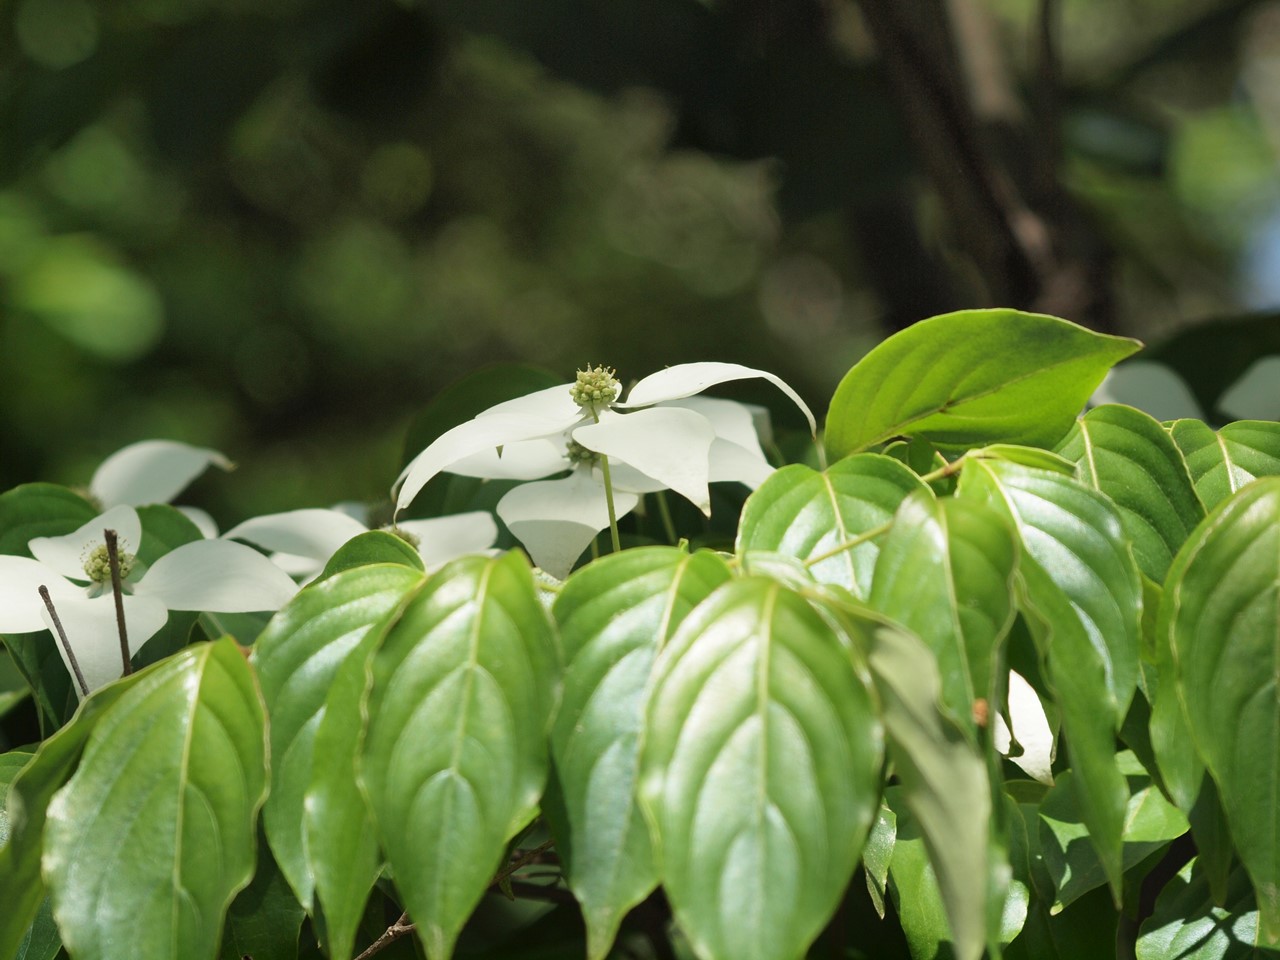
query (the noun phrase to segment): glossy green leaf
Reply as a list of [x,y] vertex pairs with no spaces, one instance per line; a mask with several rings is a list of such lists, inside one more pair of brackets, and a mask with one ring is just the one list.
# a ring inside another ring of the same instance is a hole
[[35,755],[18,772],[9,786],[6,802],[8,841],[0,847],[0,902],[5,906],[0,912],[0,956],[10,956],[16,953],[47,892],[41,874],[41,860],[46,823],[46,813],[50,800],[72,774],[90,735],[103,717],[136,682],[140,673],[100,688],[82,702],[73,720],[41,743]]
[[[142,673],[94,728],[76,773],[49,805],[43,866],[66,947],[79,960],[158,956],[208,957],[216,954],[224,913],[237,891],[249,882],[254,871],[256,816],[267,790],[265,715],[254,677],[235,641],[227,639],[198,645]],[[145,793],[117,789],[122,779],[149,785]]]
[[936,499],[920,491],[909,496],[899,508],[889,533],[882,539],[868,604],[918,635],[934,653],[942,680],[943,703],[964,728],[976,733],[973,715],[976,700],[992,703],[997,684],[998,648],[1014,617],[1014,579],[1019,546],[1011,527],[1002,514],[974,500]]
[[246,956],[256,960],[297,960],[300,930],[305,914],[304,908],[298,903],[259,831],[258,859],[253,879],[236,897],[228,910],[221,952],[221,960],[242,960]]
[[[331,959],[344,960],[352,954],[356,933],[371,891],[384,865],[371,810],[357,782],[358,759],[364,732],[362,705],[366,690],[368,662],[391,619],[385,616],[379,626],[367,631],[333,673],[314,732],[313,760],[303,800],[303,848],[315,882],[315,893],[324,915],[324,936]],[[397,595],[392,587],[386,599]],[[422,582],[401,578],[406,584]]]
[[27,549],[28,542],[36,537],[65,535],[74,531],[99,513],[84,497],[67,488],[50,483],[31,483],[18,486],[0,495],[0,553],[22,556],[32,556]]
[[1075,476],[1075,464],[1060,454],[1042,448],[1003,443],[995,443],[967,452],[966,459],[986,459],[1001,460],[1068,476]]
[[62,940],[54,920],[51,900],[46,896],[41,902],[31,925],[20,944],[13,960],[54,960],[62,950]]
[[1169,428],[1172,437],[1184,456],[1198,495],[1205,507],[1210,510],[1257,477],[1280,475],[1280,423],[1269,421],[1240,421],[1228,424],[1215,432],[1199,420],[1177,420]]
[[[1080,814],[1079,794],[1075,787],[1073,773],[1063,772],[1039,808],[1040,849],[1044,864],[1054,884],[1053,913],[1058,912],[1084,894],[1107,883],[1107,878],[1096,852],[1087,839],[1088,832]],[[1126,871],[1189,829],[1186,817],[1164,798],[1132,753],[1126,751],[1116,755],[1115,762],[1129,784],[1130,795],[1126,810],[1123,834],[1123,867]]]
[[570,886],[582,907],[588,935],[588,957],[599,960],[609,951],[624,914],[653,890],[659,878],[648,830],[634,796],[639,773],[640,738],[651,668],[659,650],[693,607],[731,577],[728,566],[718,555],[705,551],[691,554],[673,547],[650,547],[609,555],[575,573],[565,583],[553,606],[566,660],[563,700],[550,738],[564,810],[563,818],[548,810]]
[[201,540],[203,536],[198,527],[182,512],[166,504],[154,504],[136,508],[143,530],[142,540],[136,551],[138,560],[149,566],[162,556],[180,546]]
[[424,569],[422,558],[415,548],[400,537],[383,530],[370,530],[349,540],[334,553],[317,579],[323,580],[345,570],[360,566],[379,563],[399,564],[420,571]]
[[882,731],[866,681],[856,673],[846,640],[798,594],[767,578],[744,578],[723,585],[688,616],[658,657],[642,749],[641,798],[656,829],[664,887],[680,927],[703,960],[789,960],[800,955],[829,919],[848,884],[879,803]]
[[842,544],[887,524],[904,498],[911,492],[928,488],[912,471],[893,458],[868,453],[844,459],[821,473],[796,463],[775,472],[745,501],[735,549],[740,557],[750,551],[776,551],[808,562],[813,575],[821,582],[841,585],[863,598],[869,590],[879,545],[873,537],[847,550],[837,550]]
[[890,867],[896,842],[897,818],[894,810],[882,802],[874,821],[863,851],[863,863],[866,875],[868,892],[879,917],[883,920],[885,916],[885,898]]
[[1162,890],[1156,902],[1154,913],[1143,922],[1136,947],[1136,960],[1265,960],[1276,956],[1275,952],[1257,948],[1258,913],[1249,879],[1243,870],[1237,869],[1230,875],[1223,904],[1217,907],[1210,893],[1210,884],[1205,872],[1193,858]]
[[1128,788],[1114,764],[1114,741],[1137,685],[1143,583],[1115,506],[1103,495],[1070,477],[998,460],[975,460],[965,465],[960,482],[960,495],[977,498],[1005,511],[1015,523],[1025,552],[1020,567],[1020,605],[1048,667],[1048,683],[1054,689],[1069,747],[1084,819],[1115,894],[1119,893],[1124,815]]
[[559,650],[523,554],[511,552],[494,559],[467,557],[443,567],[409,602],[373,657],[368,727],[361,774],[397,888],[431,960],[450,957],[458,932],[496,873],[508,841],[535,813],[547,771],[546,741],[559,686]]
[[[883,713],[890,758],[902,787],[902,805],[896,811],[909,810],[919,828],[939,890],[956,956],[962,960],[977,960],[987,943],[988,887],[992,801],[986,765],[980,752],[942,710],[942,682],[935,659],[920,639],[896,628],[876,628],[869,647],[869,664]],[[921,917],[921,929],[936,930],[936,925]]]
[[1160,630],[1168,636],[1174,658],[1174,676],[1195,745],[1217,784],[1236,849],[1257,890],[1263,943],[1280,944],[1280,766],[1275,761],[1280,752],[1280,642],[1280,477],[1268,477],[1249,484],[1217,506],[1189,539],[1168,573]]
[[1162,584],[1172,558],[1205,514],[1181,454],[1165,429],[1147,414],[1128,406],[1111,404],[1094,408],[1078,421],[1057,450],[1076,464],[1079,479],[1105,494],[1118,506],[1127,536],[1132,542],[1135,557],[1143,573]]
[[1072,323],[1052,317],[1004,309],[958,311],[916,323],[879,344],[849,371],[836,389],[827,415],[825,443],[832,460],[899,436],[923,436],[944,451],[956,451],[998,442],[1050,447],[1061,438],[1109,368],[1141,347],[1136,341],[1098,334]]
[[277,613],[256,643],[253,657],[270,719],[272,791],[262,812],[266,833],[277,862],[301,903],[310,908],[314,891],[314,873],[306,855],[303,818],[305,794],[312,777],[315,740],[332,684],[341,664],[370,629],[395,611],[407,593],[423,582],[421,574],[400,565],[379,565],[355,568],[305,588]]

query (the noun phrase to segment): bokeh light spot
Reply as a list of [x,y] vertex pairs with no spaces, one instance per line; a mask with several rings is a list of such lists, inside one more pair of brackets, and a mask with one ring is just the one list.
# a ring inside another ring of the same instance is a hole
[[425,203],[432,189],[434,176],[430,158],[422,149],[412,144],[400,142],[381,146],[370,155],[363,167],[360,186],[363,197],[376,214],[391,219],[399,219],[416,213]]
[[99,36],[99,27],[96,13],[88,0],[22,0],[15,12],[14,27],[18,42],[25,54],[35,62],[52,69],[64,69],[86,60],[95,50]]

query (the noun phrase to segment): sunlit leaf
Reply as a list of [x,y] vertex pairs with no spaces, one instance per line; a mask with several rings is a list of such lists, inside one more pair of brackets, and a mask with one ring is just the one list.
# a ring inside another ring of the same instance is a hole
[[1136,947],[1136,960],[1263,960],[1275,957],[1275,952],[1257,948],[1258,912],[1247,874],[1240,868],[1230,875],[1222,906],[1217,906],[1210,894],[1210,883],[1197,861],[1193,859],[1163,888],[1156,902],[1154,913],[1143,922]]
[[1057,450],[1076,463],[1078,478],[1104,493],[1119,507],[1125,531],[1133,545],[1134,554],[1144,574],[1161,584],[1175,554],[1204,514],[1181,454],[1163,427],[1147,414],[1128,406],[1108,405],[1094,408],[1080,419]]
[[356,536],[344,544],[331,556],[317,579],[325,579],[350,568],[378,563],[398,564],[420,571],[424,569],[423,561],[417,550],[402,538],[386,531],[370,530]]
[[[235,641],[227,639],[198,645],[142,673],[92,732],[76,773],[49,805],[42,867],[53,898],[55,916],[69,952],[85,960],[150,956],[212,956],[221,936],[223,915],[237,891],[249,882],[254,871],[256,814],[266,794],[266,737],[263,705],[252,674]],[[117,789],[122,776],[150,787],[145,793]]]
[[1062,437],[1110,367],[1139,348],[1137,341],[1098,334],[1062,319],[1004,309],[958,311],[916,323],[879,344],[852,368],[837,387],[827,414],[825,441],[832,460],[899,436],[923,436],[944,451],[956,451],[998,442],[1050,447]]
[[513,551],[495,559],[469,557],[447,564],[409,601],[374,656],[368,708],[369,724],[361,773],[399,893],[431,960],[450,957],[458,932],[495,875],[508,841],[535,813],[547,771],[546,740],[559,683],[559,651],[524,557]]
[[821,473],[798,463],[779,469],[749,497],[744,506],[735,549],[740,556],[749,551],[778,551],[808,562],[818,581],[841,585],[860,597],[867,596],[879,547],[874,537],[846,550],[837,549],[850,540],[886,525],[904,498],[913,491],[927,489],[924,483],[909,469],[896,460],[880,455],[867,454],[846,458]]
[[786,960],[799,956],[827,922],[847,886],[878,806],[882,733],[865,680],[856,673],[846,643],[803,598],[768,578],[745,578],[725,584],[691,613],[659,656],[642,747],[641,797],[656,827],[664,887],[680,927],[703,960]]
[[401,565],[360,566],[307,587],[276,615],[256,643],[253,658],[270,718],[272,790],[263,811],[266,833],[277,862],[301,903],[310,907],[314,890],[314,875],[305,851],[303,818],[305,793],[312,776],[315,738],[334,679],[343,661],[370,629],[392,613],[410,590],[422,583],[422,574]]
[[1168,573],[1160,630],[1168,636],[1173,654],[1174,675],[1196,747],[1217,784],[1236,849],[1257,890],[1262,942],[1274,945],[1280,941],[1280,764],[1280,689],[1276,681],[1280,665],[1280,477],[1269,477],[1249,484],[1217,506],[1189,539]]
[[1216,432],[1199,420],[1177,420],[1170,426],[1170,433],[1185,458],[1198,495],[1206,508],[1211,509],[1248,483],[1259,477],[1280,475],[1280,423],[1268,421],[1241,421],[1228,424]]
[[550,739],[564,808],[564,824],[552,820],[570,886],[581,905],[588,932],[588,957],[603,958],[611,946],[622,916],[656,887],[659,877],[649,835],[634,796],[639,773],[640,736],[651,669],[659,650],[693,607],[731,576],[724,560],[709,551],[690,554],[674,548],[652,547],[607,556],[572,575],[556,599],[552,614],[559,625],[566,661],[564,698]]

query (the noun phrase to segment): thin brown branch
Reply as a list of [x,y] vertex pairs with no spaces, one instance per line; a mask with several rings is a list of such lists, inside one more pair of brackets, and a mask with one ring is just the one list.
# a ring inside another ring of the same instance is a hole
[[117,532],[112,529],[105,529],[104,534],[115,606],[122,663],[122,676],[130,675],[132,670],[124,608]]

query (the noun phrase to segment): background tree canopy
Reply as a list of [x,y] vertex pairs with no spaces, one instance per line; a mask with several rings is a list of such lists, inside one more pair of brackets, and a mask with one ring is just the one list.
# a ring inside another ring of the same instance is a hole
[[[522,361],[568,373],[588,361],[616,364],[623,379],[675,362],[711,358],[769,367],[811,396],[827,396],[839,376],[887,331],[959,307],[997,304],[1048,312],[1155,343],[1203,320],[1274,308],[1280,300],[1280,4],[1255,0],[749,0],[631,2],[460,0],[18,0],[6,9],[0,79],[0,400],[5,410],[0,487],[38,478],[83,484],[102,456],[132,440],[162,435],[224,450],[246,465],[233,481],[205,480],[194,496],[230,520],[287,506],[385,496],[410,416],[449,382],[489,361]],[[1278,335],[1265,312],[1248,327],[1251,346],[1219,352],[1238,367]],[[1165,351],[1205,366],[1204,340]]]

